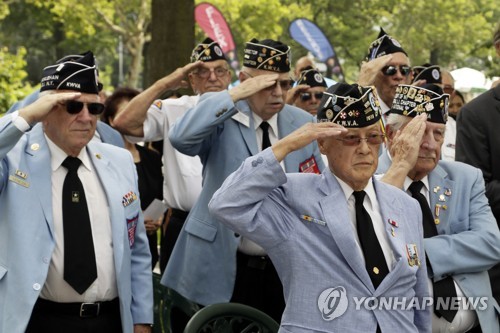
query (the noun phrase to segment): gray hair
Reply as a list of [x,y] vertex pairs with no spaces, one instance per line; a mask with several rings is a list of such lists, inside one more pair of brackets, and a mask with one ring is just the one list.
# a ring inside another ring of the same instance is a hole
[[390,127],[392,131],[396,132],[396,131],[400,129],[409,122],[410,122],[412,118],[405,116],[399,114],[389,113],[386,119],[386,125]]

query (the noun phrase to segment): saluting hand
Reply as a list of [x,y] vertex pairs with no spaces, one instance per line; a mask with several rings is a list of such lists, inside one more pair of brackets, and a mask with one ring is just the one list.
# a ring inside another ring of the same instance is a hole
[[384,67],[392,60],[392,54],[388,54],[372,60],[367,62],[363,62],[360,69],[358,80],[358,85],[363,86],[370,86],[374,84],[376,76],[382,69]]
[[204,63],[201,61],[197,61],[193,63],[189,63],[182,67],[177,68],[175,71],[161,79],[160,80],[163,86],[165,91],[173,91],[182,88],[188,88],[189,84],[186,80],[187,75],[194,70],[200,67]]
[[19,110],[19,116],[25,119],[28,124],[33,125],[39,122],[44,120],[48,113],[52,111],[56,105],[63,105],[66,101],[78,99],[82,94],[79,92],[68,92],[66,93],[56,93],[46,94],[39,97],[36,101],[29,105]]
[[302,126],[293,132],[272,145],[272,149],[275,156],[280,162],[290,153],[306,146],[319,138],[324,138],[336,136],[348,131],[343,126],[330,122],[323,122],[319,123],[308,123]]
[[420,144],[425,131],[427,117],[426,113],[422,113],[422,114],[414,118],[401,130],[397,131],[392,139],[391,138],[390,152],[392,159],[392,164],[396,163],[400,165],[406,165],[409,172],[413,167],[417,161],[420,148]]
[[293,87],[288,90],[286,100],[286,104],[293,105],[294,105],[296,100],[301,92],[303,92],[307,90],[310,86],[306,84],[301,84],[294,87]]
[[279,78],[279,74],[265,74],[253,77],[249,77],[242,80],[240,84],[228,91],[233,101],[236,102],[244,99],[253,95],[259,91],[276,85],[277,81]]

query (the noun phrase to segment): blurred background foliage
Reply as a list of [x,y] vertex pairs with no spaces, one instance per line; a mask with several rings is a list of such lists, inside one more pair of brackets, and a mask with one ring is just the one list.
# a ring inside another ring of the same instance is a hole
[[[0,5],[0,113],[5,112],[12,103],[30,93],[38,84],[43,67],[69,53],[80,53],[91,50],[96,54],[100,70],[100,78],[109,93],[117,86],[128,86],[140,88],[189,61],[190,49],[205,36],[199,27],[172,28],[175,22],[193,22],[193,7],[203,1],[185,0],[95,0],[91,2],[83,0],[3,0]],[[420,65],[427,62],[434,63],[451,70],[465,66],[479,70],[488,77],[499,76],[500,65],[492,44],[492,32],[500,20],[500,7],[497,0],[430,0],[426,1],[398,0],[212,0],[213,4],[223,13],[231,29],[240,59],[245,42],[255,37],[259,39],[270,38],[278,39],[292,46],[292,61],[307,54],[307,50],[290,37],[288,28],[291,21],[303,17],[315,22],[327,36],[341,62],[347,82],[355,82],[360,64],[367,52],[369,44],[377,38],[380,27],[400,41],[409,55],[413,65]],[[166,55],[163,65],[157,59],[149,66],[144,66],[155,52]],[[168,45],[161,45],[161,39],[153,38],[155,34],[169,34]],[[165,8],[162,13],[153,12],[156,8]]]

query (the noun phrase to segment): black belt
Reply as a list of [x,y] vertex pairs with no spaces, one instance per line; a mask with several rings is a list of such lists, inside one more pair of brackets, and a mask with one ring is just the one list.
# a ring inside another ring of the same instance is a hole
[[171,208],[171,217],[174,217],[185,220],[187,217],[189,213],[189,212],[184,211],[177,209]]
[[117,298],[110,301],[97,302],[93,303],[60,303],[38,298],[34,309],[42,312],[63,314],[72,316],[76,316],[84,318],[95,317],[106,314],[111,313],[119,312],[119,299]]
[[263,256],[249,255],[239,251],[237,251],[237,261],[251,268],[257,269],[264,270],[270,261],[270,259],[267,255]]

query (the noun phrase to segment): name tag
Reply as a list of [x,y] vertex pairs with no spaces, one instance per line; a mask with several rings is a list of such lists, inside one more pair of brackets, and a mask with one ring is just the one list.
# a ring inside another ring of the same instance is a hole
[[11,181],[15,183],[24,187],[28,188],[31,185],[28,182],[23,179],[21,179],[13,175],[10,175],[9,177],[9,181]]

